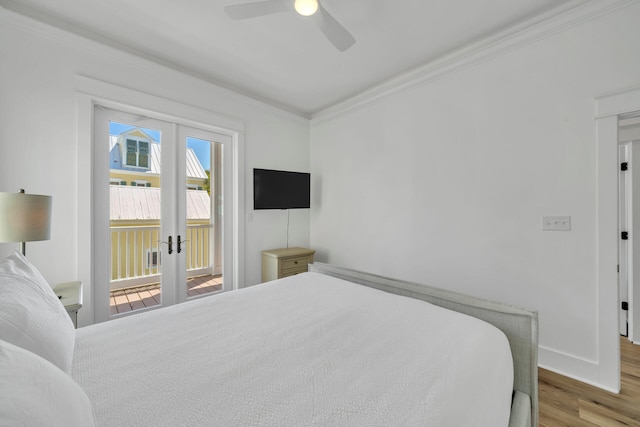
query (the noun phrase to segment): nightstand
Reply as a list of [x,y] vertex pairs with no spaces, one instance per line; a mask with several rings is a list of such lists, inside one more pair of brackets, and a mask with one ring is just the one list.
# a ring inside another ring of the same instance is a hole
[[77,328],[77,312],[82,306],[83,301],[82,282],[80,281],[72,281],[58,284],[53,287],[54,293],[60,297],[60,300],[71,318],[75,327]]
[[308,271],[308,264],[313,263],[315,250],[304,248],[296,247],[294,248],[287,248],[262,251],[262,281],[264,282],[290,276]]

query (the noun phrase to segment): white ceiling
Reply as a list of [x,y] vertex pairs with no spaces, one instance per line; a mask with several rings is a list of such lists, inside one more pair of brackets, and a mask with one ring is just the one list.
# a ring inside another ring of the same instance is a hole
[[2,7],[142,56],[307,117],[382,83],[393,77],[429,63],[445,55],[511,29],[536,23],[572,8],[585,4],[588,0],[322,0],[324,6],[356,39],[356,44],[343,53],[335,49],[312,22],[290,11],[242,21],[232,21],[224,12],[224,6],[257,0],[0,0]]

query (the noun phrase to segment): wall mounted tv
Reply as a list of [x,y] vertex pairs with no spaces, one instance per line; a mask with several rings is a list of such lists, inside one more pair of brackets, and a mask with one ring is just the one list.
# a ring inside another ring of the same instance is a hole
[[306,173],[264,169],[254,169],[254,210],[277,209],[298,209],[310,207],[310,174]]

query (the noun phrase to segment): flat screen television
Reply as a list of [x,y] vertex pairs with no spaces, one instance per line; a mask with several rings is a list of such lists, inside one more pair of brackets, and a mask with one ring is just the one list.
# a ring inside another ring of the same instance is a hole
[[308,173],[263,169],[254,169],[254,210],[277,209],[295,209],[310,208],[310,174]]

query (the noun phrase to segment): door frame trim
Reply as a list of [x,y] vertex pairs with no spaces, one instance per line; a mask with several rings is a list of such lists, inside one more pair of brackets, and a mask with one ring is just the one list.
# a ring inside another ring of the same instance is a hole
[[231,276],[231,289],[237,289],[244,281],[244,219],[245,214],[244,181],[244,145],[245,125],[242,121],[229,118],[216,113],[169,99],[115,85],[83,76],[76,76],[76,103],[77,125],[76,133],[77,173],[77,209],[78,213],[77,236],[78,257],[77,264],[77,277],[82,280],[85,303],[79,314],[79,326],[89,325],[97,322],[95,307],[96,294],[93,290],[94,277],[93,252],[93,147],[94,109],[97,105],[134,114],[141,114],[151,118],[168,121],[227,135],[232,139],[232,164],[233,168],[232,199],[232,247],[231,274],[225,272],[225,276]]
[[620,392],[620,347],[618,321],[619,289],[617,267],[619,261],[618,246],[618,206],[618,116],[624,114],[640,110],[640,85],[599,96],[594,99],[594,115],[596,138],[596,216],[597,262],[598,324],[597,342],[598,350],[597,375],[593,376],[601,387],[616,392]]

